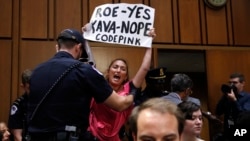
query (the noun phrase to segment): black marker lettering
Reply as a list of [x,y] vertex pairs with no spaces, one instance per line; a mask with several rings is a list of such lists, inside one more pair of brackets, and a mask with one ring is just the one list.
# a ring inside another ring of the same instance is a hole
[[129,17],[129,19],[132,15],[137,6],[135,5],[133,8],[127,7],[130,12]]
[[102,32],[102,21],[99,21],[97,24],[96,32],[97,31]]
[[118,15],[117,14],[119,7],[118,5],[116,8],[115,6],[112,13],[112,17],[117,17]]
[[144,7],[139,7],[136,9],[135,18],[141,18],[141,12],[140,12],[143,8]]
[[109,16],[111,13],[111,8],[110,7],[106,7],[103,12],[104,17],[105,16]]
[[138,38],[136,38],[135,45],[141,46],[140,45],[140,39]]
[[94,26],[97,21],[95,19],[95,21],[91,23],[92,33],[95,33],[95,26]]
[[129,23],[127,24],[126,25],[125,21],[122,21],[121,29],[121,33],[128,33],[129,31],[129,29],[130,21],[126,21]]
[[145,9],[144,11],[146,15],[147,16],[143,16],[144,19],[149,20],[150,19],[150,15],[149,12],[150,14],[150,9]]
[[137,30],[137,26],[136,22],[132,22],[131,26],[130,27],[130,33],[134,34],[134,32],[135,34]]
[[100,8],[98,8],[95,16],[97,17],[99,17],[97,16],[102,17],[101,13],[102,9]]
[[150,36],[146,33],[151,29],[149,27],[153,24],[151,23],[146,23],[145,25],[144,32],[144,36]]
[[144,23],[143,22],[139,22],[138,25],[137,35],[138,34],[140,34],[141,29],[145,28],[144,27]]

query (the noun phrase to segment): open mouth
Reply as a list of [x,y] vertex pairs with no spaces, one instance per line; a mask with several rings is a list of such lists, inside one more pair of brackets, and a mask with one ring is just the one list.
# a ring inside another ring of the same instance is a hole
[[113,79],[114,77],[114,80],[120,80],[121,77],[118,75],[114,75]]

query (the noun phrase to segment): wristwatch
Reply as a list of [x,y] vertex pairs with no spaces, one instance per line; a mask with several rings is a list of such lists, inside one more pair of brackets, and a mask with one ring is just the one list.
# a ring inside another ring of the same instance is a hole
[[219,9],[225,6],[227,2],[227,0],[204,0],[205,4],[209,7],[213,9]]

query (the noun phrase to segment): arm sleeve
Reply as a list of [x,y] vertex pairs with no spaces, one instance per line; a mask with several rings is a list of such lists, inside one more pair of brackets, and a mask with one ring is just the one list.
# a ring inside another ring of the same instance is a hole
[[91,94],[94,98],[97,103],[101,103],[103,102],[112,94],[113,90],[106,80],[105,79],[103,75],[95,68],[91,66],[92,67],[88,67],[87,70],[83,71],[85,72],[85,76],[87,83],[87,84],[90,89]]

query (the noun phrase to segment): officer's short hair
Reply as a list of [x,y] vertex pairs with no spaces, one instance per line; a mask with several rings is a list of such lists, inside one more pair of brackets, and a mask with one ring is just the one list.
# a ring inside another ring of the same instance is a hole
[[82,56],[82,58],[88,58],[88,56],[87,52],[85,48],[85,42],[86,42],[81,33],[78,31],[74,29],[65,29],[58,35],[57,40],[59,48],[61,48],[61,45],[64,44],[67,48],[71,48],[72,47],[76,44],[77,44],[81,43],[83,51]]

